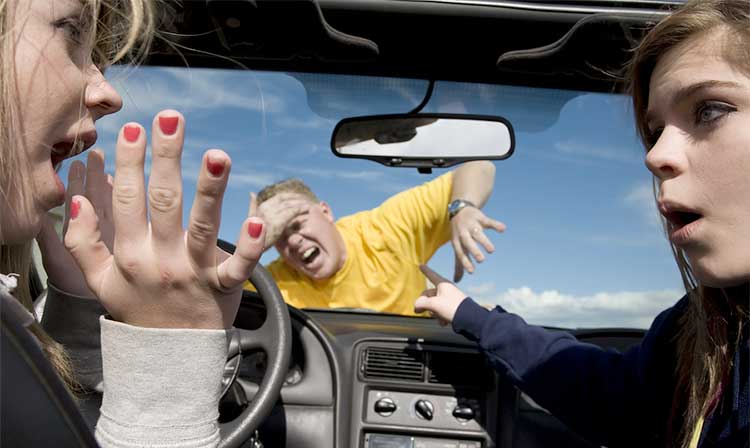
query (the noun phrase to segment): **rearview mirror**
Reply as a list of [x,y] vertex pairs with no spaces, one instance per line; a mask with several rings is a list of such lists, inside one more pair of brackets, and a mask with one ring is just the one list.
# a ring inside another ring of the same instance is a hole
[[470,160],[496,160],[508,158],[514,151],[514,135],[512,127],[508,121],[501,117],[458,114],[437,114],[412,114],[371,116],[348,118],[338,123],[333,132],[331,143],[332,151],[339,157],[370,159],[389,166],[414,167],[425,169],[436,167],[447,167]]

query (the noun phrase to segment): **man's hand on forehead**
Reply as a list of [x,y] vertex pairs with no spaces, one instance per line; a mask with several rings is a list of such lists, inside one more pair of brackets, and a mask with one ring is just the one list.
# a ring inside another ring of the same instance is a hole
[[257,215],[263,219],[266,225],[266,234],[265,249],[269,248],[275,244],[286,228],[294,219],[302,215],[309,213],[311,207],[315,205],[310,199],[302,195],[294,193],[280,193],[257,205],[257,200],[254,194],[251,194],[251,214]]

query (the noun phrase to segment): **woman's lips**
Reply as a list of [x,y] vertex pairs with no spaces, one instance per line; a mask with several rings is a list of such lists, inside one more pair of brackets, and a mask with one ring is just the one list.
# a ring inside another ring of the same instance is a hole
[[56,143],[52,146],[51,157],[53,166],[56,166],[64,160],[68,158],[73,157],[85,151],[95,144],[98,137],[96,130],[93,129],[85,132],[82,132],[72,139],[63,141]]
[[659,199],[659,210],[668,223],[668,231],[670,239],[675,245],[683,245],[688,243],[695,238],[695,233],[700,227],[704,217],[702,213],[681,203],[666,199]]
[[670,235],[670,239],[674,244],[679,246],[688,244],[695,239],[695,235],[697,231],[701,226],[702,218],[698,219],[680,227],[674,228]]
[[671,241],[677,245],[684,245],[694,240],[696,231],[700,228],[703,217],[701,214],[691,211],[671,211],[664,214],[669,224],[669,236]]

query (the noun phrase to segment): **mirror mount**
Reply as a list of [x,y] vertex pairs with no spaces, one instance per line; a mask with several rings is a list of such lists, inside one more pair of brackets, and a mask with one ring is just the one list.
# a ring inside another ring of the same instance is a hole
[[408,113],[408,115],[415,115],[421,112],[428,103],[432,96],[434,90],[435,80],[430,78],[425,96],[420,104]]

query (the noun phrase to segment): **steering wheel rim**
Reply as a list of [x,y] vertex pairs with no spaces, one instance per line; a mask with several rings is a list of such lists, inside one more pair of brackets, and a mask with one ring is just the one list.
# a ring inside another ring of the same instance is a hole
[[[287,306],[272,276],[262,265],[257,264],[249,280],[255,287],[264,303],[267,312],[265,322],[256,330],[251,331],[243,330],[236,331],[230,344],[228,360],[243,353],[261,347],[267,354],[267,367],[257,393],[249,404],[238,417],[228,422],[220,424],[221,439],[219,448],[238,448],[244,444],[270,413],[280,394],[280,391],[286,377],[291,356],[292,344],[291,323]],[[222,249],[233,252],[235,247],[219,239],[219,245]]]

